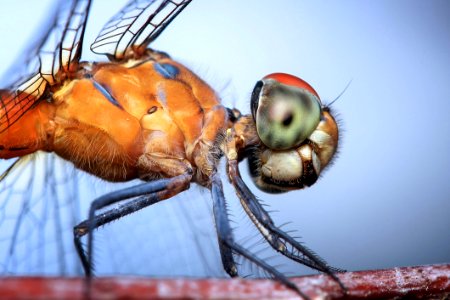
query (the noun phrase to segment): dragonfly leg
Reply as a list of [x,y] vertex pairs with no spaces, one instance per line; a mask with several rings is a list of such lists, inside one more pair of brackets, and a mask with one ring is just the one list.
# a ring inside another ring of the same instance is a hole
[[214,217],[222,262],[224,270],[232,277],[238,276],[238,272],[237,267],[232,254],[232,248],[227,245],[226,240],[233,240],[232,234],[232,230],[229,224],[222,183],[217,173],[214,173],[211,183],[211,191],[213,202],[213,207]]
[[277,227],[257,199],[242,180],[238,168],[238,162],[235,160],[228,160],[228,168],[229,176],[244,209],[252,221],[270,245],[274,249],[290,259],[327,274],[337,282],[345,293],[346,289],[335,273],[344,272],[346,271],[329,266],[325,261],[312,251],[297,241],[292,237]]
[[[89,279],[92,275],[92,272],[93,230],[97,228],[141,209],[169,198],[189,188],[190,183],[192,176],[192,172],[166,179],[160,179],[110,193],[102,196],[93,201],[90,208],[88,219],[74,227],[74,243],[86,275]],[[111,209],[98,215],[94,215],[96,211],[110,205],[129,199],[134,197],[138,198],[130,200],[116,208]],[[88,234],[87,248],[87,252],[84,251],[81,241],[81,237]]]
[[232,251],[242,256],[271,274],[275,279],[279,281],[287,287],[295,291],[303,298],[308,299],[308,297],[299,290],[295,284],[290,281],[284,275],[249,251],[235,242],[232,233],[227,214],[226,204],[221,181],[219,176],[216,172],[212,177],[211,188],[213,203],[213,210],[222,258],[225,270],[232,276],[237,274],[237,269],[232,255]]

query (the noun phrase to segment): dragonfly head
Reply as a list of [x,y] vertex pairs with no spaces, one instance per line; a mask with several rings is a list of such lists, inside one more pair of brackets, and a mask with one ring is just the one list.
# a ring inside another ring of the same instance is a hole
[[336,151],[338,142],[338,127],[328,108],[323,106],[317,92],[307,83],[301,79],[291,75],[282,73],[275,73],[266,76],[256,84],[252,94],[251,103],[252,116],[260,142],[254,151],[250,151],[249,157],[250,171],[255,182],[258,187],[268,192],[283,192],[295,189],[299,189],[314,184],[323,169],[328,165]]

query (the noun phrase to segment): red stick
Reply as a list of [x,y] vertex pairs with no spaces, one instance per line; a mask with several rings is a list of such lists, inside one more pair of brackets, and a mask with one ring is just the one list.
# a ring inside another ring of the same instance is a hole
[[[94,280],[91,295],[93,299],[169,299],[193,298],[198,299],[265,299],[269,298],[284,299],[297,298],[298,295],[276,282],[269,280],[225,279],[161,279],[126,277],[119,278],[98,278]],[[434,297],[443,299],[450,296],[450,264],[443,265],[408,267],[383,270],[365,271],[343,273],[338,275],[341,280],[348,289],[348,299],[359,299],[390,298],[404,296],[424,298]],[[85,278],[14,277],[0,278],[0,299],[83,299]],[[342,291],[334,281],[325,275],[317,275],[291,278],[299,287],[301,291],[313,299],[338,299],[343,297]]]

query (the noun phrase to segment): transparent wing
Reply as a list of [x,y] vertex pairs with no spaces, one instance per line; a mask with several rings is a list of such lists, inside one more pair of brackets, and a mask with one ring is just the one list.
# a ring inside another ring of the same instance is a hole
[[[31,274],[57,275],[80,274],[81,270],[70,239],[73,225],[79,217],[78,178],[69,164],[50,154],[39,153],[29,156],[23,157],[15,161],[0,178],[0,274],[12,274],[16,275]],[[3,165],[11,161],[1,161]]]
[[84,32],[91,1],[89,0],[79,0],[75,1],[62,1],[57,7],[55,13],[39,36],[40,36],[24,54],[24,60],[20,64],[23,68],[13,72],[13,80],[9,80],[7,88],[0,90],[0,132],[4,131],[13,124],[36,103],[43,98],[47,98],[46,94],[48,87],[62,82],[71,72],[76,71],[80,59]]
[[40,61],[41,61],[40,72],[42,75],[50,84],[59,83],[65,74],[76,71],[81,56],[81,52],[86,23],[91,3],[91,0],[77,0],[75,1],[63,1],[56,17],[55,22],[56,22],[39,51]]
[[[73,227],[87,217],[90,202],[104,193],[123,188],[124,184],[108,184],[76,169],[69,163],[52,154],[39,153],[14,161],[4,161],[0,162],[6,170],[0,178],[0,275],[37,275],[41,276],[82,275],[81,265],[73,244]],[[197,187],[187,193],[140,211],[103,227],[95,232],[95,275],[112,275],[125,274],[163,276],[225,276],[221,264],[211,209],[209,193],[201,193]],[[136,181],[125,185],[136,185]]]
[[132,0],[105,25],[99,35],[91,46],[91,50],[98,54],[104,54],[113,60],[120,60],[132,56],[132,53],[143,51],[151,42],[157,38],[170,23],[192,0]]

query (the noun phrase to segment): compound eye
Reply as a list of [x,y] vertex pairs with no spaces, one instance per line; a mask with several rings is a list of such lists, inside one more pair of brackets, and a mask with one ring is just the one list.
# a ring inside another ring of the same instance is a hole
[[276,150],[285,150],[294,148],[300,145],[305,139],[309,137],[319,124],[322,112],[320,99],[314,89],[307,83],[301,79],[291,75],[282,73],[275,73],[262,78],[263,85],[258,95],[252,95],[252,112],[255,119],[258,134],[262,142],[271,149]]

